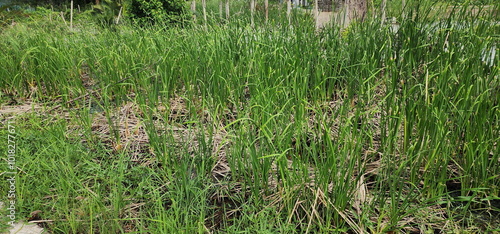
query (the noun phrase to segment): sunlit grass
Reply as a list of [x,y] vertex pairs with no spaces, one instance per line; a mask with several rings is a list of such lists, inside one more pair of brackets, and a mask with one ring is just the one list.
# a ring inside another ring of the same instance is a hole
[[423,232],[432,230],[481,232],[498,230],[500,176],[498,143],[500,139],[498,23],[495,18],[477,17],[457,8],[447,20],[435,19],[428,8],[416,2],[396,31],[374,19],[354,24],[343,30],[334,27],[316,30],[310,17],[295,12],[290,26],[285,16],[251,27],[247,17],[217,24],[221,19],[210,21],[207,28],[196,25],[180,28],[137,28],[124,24],[112,30],[82,27],[72,32],[24,24],[2,32],[0,61],[1,93],[20,103],[31,101],[47,106],[43,113],[14,116],[20,130],[19,177],[20,217],[28,217],[31,211],[42,210],[42,219],[53,220],[47,227],[56,232],[147,232],[156,233],[226,231],[297,232],[380,232],[417,230]]

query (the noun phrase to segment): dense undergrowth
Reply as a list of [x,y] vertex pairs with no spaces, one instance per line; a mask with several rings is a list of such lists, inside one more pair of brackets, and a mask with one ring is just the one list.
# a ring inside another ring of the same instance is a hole
[[[178,28],[116,26],[111,31],[79,22],[73,31],[59,23],[45,21],[19,24],[3,31],[0,40],[0,85],[3,106],[32,105],[34,112],[2,114],[2,121],[11,120],[17,129],[17,206],[20,218],[41,219],[46,228],[57,233],[106,233],[127,232],[148,233],[237,232],[416,232],[494,232],[500,230],[500,154],[498,144],[500,137],[500,99],[498,18],[478,16],[463,8],[456,8],[447,19],[428,18],[428,9],[409,7],[404,21],[396,28],[371,20],[355,23],[345,29],[330,27],[317,30],[308,16],[296,12],[289,26],[285,15],[250,28],[248,19],[214,20],[205,28],[193,24]],[[37,218],[29,217],[34,210],[42,211]],[[8,128],[3,128],[1,137],[6,138]],[[9,184],[0,183],[3,192]],[[3,152],[8,147],[0,143]]]

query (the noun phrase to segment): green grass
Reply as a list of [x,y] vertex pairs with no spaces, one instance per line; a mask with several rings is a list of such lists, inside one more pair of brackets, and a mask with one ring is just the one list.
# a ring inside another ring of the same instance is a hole
[[[141,29],[125,24],[107,30],[80,20],[72,32],[58,22],[40,19],[3,30],[0,41],[0,85],[2,106],[29,105],[42,109],[32,113],[3,114],[1,136],[7,142],[7,118],[17,128],[17,206],[19,219],[29,218],[32,211],[40,210],[47,229],[56,233],[106,233],[129,232],[141,233],[250,232],[268,233],[339,232],[387,232],[392,231],[499,232],[500,163],[498,143],[500,139],[498,25],[492,25],[496,18],[477,17],[459,7],[446,19],[435,19],[427,8],[414,6],[406,12],[407,16],[396,33],[376,20],[355,23],[343,30],[334,27],[316,31],[311,18],[295,11],[289,26],[285,15],[274,18],[267,24],[259,21],[251,28],[247,12],[226,22],[212,13],[206,29],[199,25],[185,25],[181,28],[150,27]],[[1,191],[6,191],[9,185],[0,182]],[[0,144],[3,153],[8,144]],[[1,200],[9,201],[3,193]]]

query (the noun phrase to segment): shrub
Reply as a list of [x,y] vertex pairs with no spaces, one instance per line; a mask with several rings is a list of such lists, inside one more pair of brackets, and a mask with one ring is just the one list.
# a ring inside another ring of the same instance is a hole
[[165,23],[169,24],[174,23],[181,23],[188,19],[188,13],[185,2],[184,0],[131,0],[130,13],[133,19],[142,24],[147,23]]
[[120,2],[122,1],[103,0],[100,5],[94,5],[92,10],[92,14],[97,21],[104,26],[110,26],[115,24],[118,23],[116,19],[119,15],[121,10],[122,10],[123,4]]

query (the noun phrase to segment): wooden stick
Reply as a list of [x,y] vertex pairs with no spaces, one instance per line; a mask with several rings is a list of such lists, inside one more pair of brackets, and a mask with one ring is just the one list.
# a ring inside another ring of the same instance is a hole
[[229,0],[226,0],[225,8],[226,12],[226,20],[229,20],[230,16],[230,11]]
[[386,0],[382,0],[381,9],[382,14],[381,19],[381,25],[383,25],[384,24],[386,19],[385,20],[386,16]]
[[315,25],[316,27],[320,26],[318,25],[319,23],[319,11],[318,0],[315,0],[314,3],[314,11]]
[[251,19],[251,25],[253,28],[254,24],[254,18],[255,4],[255,0],[251,0],[250,3]]
[[73,29],[73,0],[71,0],[70,7],[71,5],[70,14],[70,29]]
[[402,11],[402,17],[401,17],[404,21],[405,17],[405,13],[404,12],[406,8],[406,4],[405,0],[402,0],[402,8],[401,13]]
[[119,21],[121,17],[123,7],[120,7],[119,13],[115,23],[118,24],[119,24]]
[[66,26],[67,24],[67,23],[64,17],[64,14],[61,10],[60,15],[62,19],[65,24]]
[[193,0],[191,6],[191,10],[193,14],[193,19],[195,23],[196,21],[196,0]]
[[203,13],[204,23],[205,28],[207,28],[207,20],[206,5],[206,0],[202,0],[202,9]]
[[287,0],[287,17],[289,22],[289,26],[291,23],[291,0]]
[[219,15],[222,20],[223,17],[223,4],[222,0],[220,0],[219,3]]
[[265,3],[265,20],[267,24],[268,18],[268,11],[269,5],[268,0],[265,0],[264,5]]

